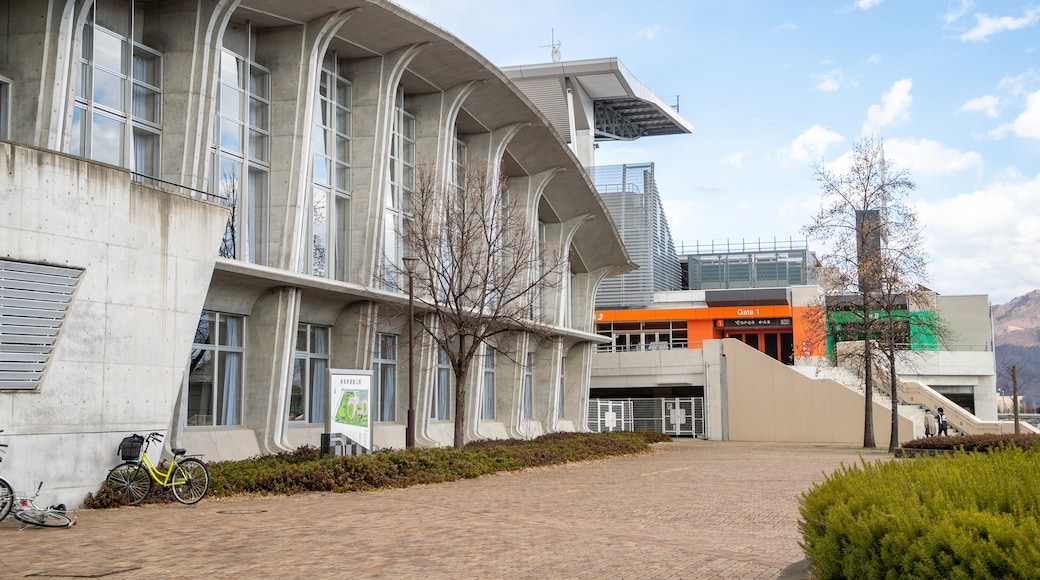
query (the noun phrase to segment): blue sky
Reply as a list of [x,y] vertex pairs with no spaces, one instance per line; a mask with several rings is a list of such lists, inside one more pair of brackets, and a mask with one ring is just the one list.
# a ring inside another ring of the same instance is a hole
[[927,242],[930,287],[944,294],[986,294],[997,304],[1040,287],[1040,3],[1005,0],[649,0],[642,2],[599,0],[395,0],[399,4],[447,30],[500,66],[548,62],[554,35],[565,61],[617,56],[638,79],[693,122],[694,134],[601,144],[596,164],[653,162],[673,236],[677,243],[802,239],[800,231],[820,202],[810,164],[817,160],[839,168],[854,143],[866,135],[884,139],[887,159],[908,170],[918,187],[906,200],[917,208]]

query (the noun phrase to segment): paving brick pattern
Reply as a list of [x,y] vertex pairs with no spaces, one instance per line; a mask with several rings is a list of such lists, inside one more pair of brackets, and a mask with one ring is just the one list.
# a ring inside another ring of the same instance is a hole
[[205,499],[195,507],[175,505],[76,511],[77,525],[71,529],[20,529],[12,517],[0,522],[0,578],[47,577],[150,578],[191,576],[213,578],[760,578],[792,577],[791,565],[803,560],[797,527],[799,494],[843,464],[889,458],[889,454],[849,447],[681,440],[659,446],[654,454],[525,471],[445,484],[364,493],[314,494],[269,498]]

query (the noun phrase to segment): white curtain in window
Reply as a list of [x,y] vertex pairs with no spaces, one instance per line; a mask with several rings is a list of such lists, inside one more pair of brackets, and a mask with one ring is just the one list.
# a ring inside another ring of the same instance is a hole
[[[234,425],[239,423],[238,419],[239,407],[241,371],[241,353],[227,351],[223,370],[224,376],[223,387],[224,385],[223,402],[221,412],[221,425]],[[241,322],[238,318],[228,317],[226,327],[227,336],[224,344],[237,346],[241,344],[240,327]]]

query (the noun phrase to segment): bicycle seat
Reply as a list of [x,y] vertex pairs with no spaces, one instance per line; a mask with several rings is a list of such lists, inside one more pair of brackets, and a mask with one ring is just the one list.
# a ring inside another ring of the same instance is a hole
[[171,449],[172,453],[176,456],[182,455],[186,453],[186,449],[182,448],[174,448],[176,449]]

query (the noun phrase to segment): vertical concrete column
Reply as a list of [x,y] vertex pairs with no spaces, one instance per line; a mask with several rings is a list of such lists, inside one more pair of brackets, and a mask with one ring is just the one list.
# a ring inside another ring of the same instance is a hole
[[591,358],[594,347],[590,342],[582,341],[574,344],[566,350],[566,363],[563,370],[565,378],[561,385],[564,390],[564,411],[563,422],[557,424],[559,430],[566,429],[581,432],[588,431],[587,423],[590,381]]
[[223,35],[231,16],[241,0],[175,0],[162,3],[160,31],[163,51],[163,122],[161,171],[162,179],[204,191],[208,189],[208,174],[211,157],[212,137]]
[[270,203],[271,235],[270,246],[271,266],[285,270],[298,271],[309,257],[309,225],[312,171],[312,138],[317,94],[324,55],[333,36],[358,9],[349,11],[343,10],[328,14],[301,26],[285,27],[263,32],[257,47],[257,60],[271,68],[271,142]]
[[247,321],[243,417],[243,425],[254,430],[260,450],[265,453],[276,453],[292,449],[287,440],[289,389],[302,292],[299,288],[281,287],[270,291],[257,300]]
[[408,65],[427,44],[414,44],[396,50],[384,56],[349,61],[345,73],[353,82],[352,105],[352,175],[350,269],[353,279],[364,285],[372,285],[378,272],[382,250],[386,196],[388,192],[389,161],[396,90]]
[[7,5],[7,25],[0,34],[0,64],[13,84],[11,138],[16,141],[61,152],[67,142],[66,129],[71,119],[71,106],[75,90],[75,80],[78,75],[78,25],[92,5],[90,1],[77,4],[76,0],[46,0],[33,2],[14,2]]

